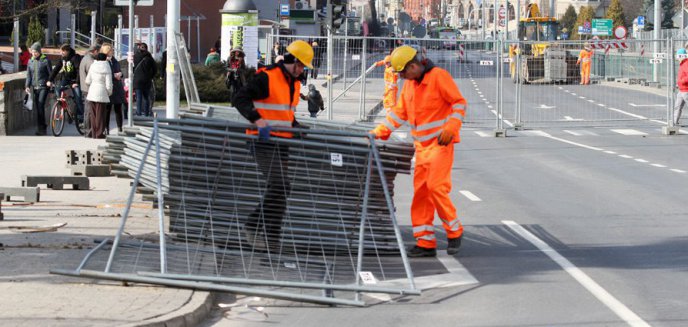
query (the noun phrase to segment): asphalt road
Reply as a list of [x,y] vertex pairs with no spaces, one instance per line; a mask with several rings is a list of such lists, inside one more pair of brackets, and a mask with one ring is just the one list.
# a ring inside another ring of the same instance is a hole
[[[666,112],[656,105],[667,101],[659,95],[612,87],[567,85],[525,86],[523,107],[556,106],[538,111],[525,131],[510,130],[506,138],[489,137],[494,117],[494,82],[486,78],[489,67],[466,65],[464,78],[457,79],[473,115],[462,131],[462,142],[456,150],[453,196],[466,229],[461,253],[454,257],[468,272],[475,282],[426,290],[419,296],[398,297],[363,308],[329,308],[282,302],[260,304],[267,317],[252,309],[250,299],[241,299],[248,307],[238,307],[224,319],[219,314],[207,322],[206,326],[259,326],[269,324],[289,326],[417,326],[431,324],[437,326],[688,326],[688,273],[688,211],[686,207],[688,172],[688,138],[684,135],[664,136],[659,131]],[[409,209],[410,191],[395,196],[400,222],[406,229],[410,224]],[[411,176],[399,176],[396,190],[411,189]],[[507,81],[504,85],[505,101],[516,86]],[[534,128],[536,117],[544,128]]]

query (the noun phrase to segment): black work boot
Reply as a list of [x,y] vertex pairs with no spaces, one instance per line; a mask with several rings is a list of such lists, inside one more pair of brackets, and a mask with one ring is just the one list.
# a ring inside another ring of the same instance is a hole
[[425,248],[417,246],[413,247],[407,251],[407,256],[410,257],[434,257],[438,254],[435,248]]
[[452,255],[453,255],[459,252],[459,249],[461,245],[461,242],[462,236],[457,237],[459,238],[448,238],[447,254]]

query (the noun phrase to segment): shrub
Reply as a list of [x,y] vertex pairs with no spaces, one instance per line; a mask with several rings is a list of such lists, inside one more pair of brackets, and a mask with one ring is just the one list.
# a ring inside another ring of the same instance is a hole
[[[229,91],[225,85],[226,68],[224,63],[216,63],[209,66],[198,64],[192,66],[193,73],[201,102],[221,103],[222,102],[230,102]],[[165,100],[165,81],[162,79],[155,79],[156,95],[156,100]],[[186,99],[183,85],[183,81],[179,86],[180,90],[180,99]]]

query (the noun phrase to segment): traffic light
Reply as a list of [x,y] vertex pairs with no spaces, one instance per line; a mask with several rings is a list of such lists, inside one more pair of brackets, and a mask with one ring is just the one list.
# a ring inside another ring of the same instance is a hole
[[346,0],[332,0],[331,7],[332,5],[332,18],[331,27],[332,31],[337,31],[344,22],[346,18]]

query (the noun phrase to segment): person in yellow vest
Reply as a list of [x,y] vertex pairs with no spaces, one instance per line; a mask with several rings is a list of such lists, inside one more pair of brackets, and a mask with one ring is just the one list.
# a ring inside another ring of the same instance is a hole
[[375,63],[376,67],[385,66],[384,77],[385,85],[383,99],[383,106],[387,113],[396,105],[397,98],[398,84],[398,74],[392,69],[391,64],[391,56],[388,55],[382,60]]
[[576,64],[581,66],[580,67],[581,80],[580,85],[586,85],[590,84],[590,76],[591,64],[593,53],[590,44],[586,42],[584,45],[584,49],[581,50],[579,54],[578,59]]
[[312,68],[314,52],[311,46],[305,41],[298,40],[291,43],[286,49],[283,60],[270,66],[259,69],[255,77],[239,90],[233,100],[233,104],[246,119],[254,124],[256,128],[247,130],[247,134],[258,136],[249,141],[249,150],[253,155],[259,170],[265,179],[267,186],[260,201],[246,223],[244,230],[246,241],[255,249],[267,248],[268,252],[278,250],[282,221],[287,204],[287,198],[291,188],[288,174],[289,148],[286,144],[272,140],[271,137],[290,138],[294,136],[292,132],[273,130],[273,127],[287,128],[291,127],[296,128],[300,127],[295,118],[295,110],[298,104],[301,84],[299,79],[305,67]]

